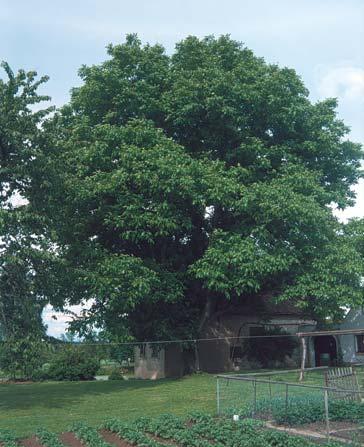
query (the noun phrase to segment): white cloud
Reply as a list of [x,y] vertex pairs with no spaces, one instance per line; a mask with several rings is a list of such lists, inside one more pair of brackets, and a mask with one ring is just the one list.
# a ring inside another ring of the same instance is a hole
[[[338,115],[351,129],[349,136],[350,139],[357,142],[364,143],[364,68],[363,64],[358,64],[353,61],[343,61],[334,65],[321,65],[315,68],[315,78],[313,95],[314,99],[322,100],[328,97],[334,97],[338,98]],[[334,211],[341,221],[345,221],[354,217],[364,218],[364,181],[360,181],[353,189],[357,195],[355,206],[348,208],[343,211]]]
[[364,102],[364,68],[352,66],[339,66],[328,70],[321,74],[318,84],[318,91],[321,97],[338,97],[342,101],[347,101]]
[[356,205],[352,207],[346,209],[342,211],[335,209],[334,213],[342,222],[346,222],[350,219],[355,217],[358,218],[364,218],[364,180],[362,180],[353,188],[357,195],[356,201]]
[[[47,305],[43,312],[43,319],[44,323],[48,326],[47,334],[55,337],[59,337],[66,332],[68,325],[72,320],[73,318],[71,314],[60,312],[56,312],[51,305]],[[67,310],[77,315],[80,315],[83,309],[88,309],[92,303],[87,303],[83,305],[68,306]]]

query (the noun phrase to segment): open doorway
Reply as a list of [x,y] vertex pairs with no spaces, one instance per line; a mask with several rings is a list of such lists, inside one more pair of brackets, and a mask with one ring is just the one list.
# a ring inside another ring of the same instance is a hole
[[317,367],[322,366],[333,366],[337,364],[337,345],[336,340],[334,336],[317,336],[314,338],[315,358],[315,362]]

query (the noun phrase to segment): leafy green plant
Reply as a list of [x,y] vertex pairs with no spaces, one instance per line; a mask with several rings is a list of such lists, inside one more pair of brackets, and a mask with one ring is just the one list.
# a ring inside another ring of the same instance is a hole
[[169,56],[160,45],[143,45],[135,35],[128,35],[124,44],[109,45],[106,63],[81,68],[82,85],[72,90],[71,101],[49,120],[45,127],[44,143],[36,148],[36,159],[23,182],[31,186],[28,196],[40,209],[72,274],[67,277],[74,303],[98,296],[89,310],[72,326],[83,333],[96,324],[117,338],[125,335],[140,340],[165,340],[195,337],[210,317],[233,298],[236,304],[247,304],[248,296],[257,304],[270,292],[297,305],[308,314],[336,319],[342,315],[344,306],[349,307],[362,303],[363,289],[362,283],[363,261],[350,235],[332,213],[330,203],[337,203],[340,209],[353,203],[352,187],[361,176],[362,147],[347,140],[348,129],[336,114],[337,102],[333,99],[311,103],[307,89],[294,71],[267,63],[241,44],[226,36],[201,38],[191,36],[177,44],[175,53]]
[[16,337],[9,338],[0,344],[0,363],[1,369],[13,379],[38,380],[42,375],[42,365],[46,358],[47,344],[37,337],[29,336],[20,339]]
[[[279,424],[285,424],[293,426],[316,422],[325,420],[325,409],[323,395],[317,394],[306,394],[306,395],[290,397],[286,405],[285,397],[274,397],[270,399],[258,399],[256,407],[256,413],[270,413],[275,421]],[[333,421],[344,421],[355,422],[364,421],[364,404],[360,402],[350,401],[345,401],[341,399],[330,399],[329,404],[329,418]],[[239,412],[243,415],[248,415],[252,414],[253,410],[252,406],[248,406]]]
[[71,429],[75,434],[77,438],[89,447],[110,447],[110,445],[102,439],[97,430],[81,422],[74,424]]
[[124,375],[122,370],[120,369],[122,368],[113,368],[113,369],[109,375],[109,380],[124,380]]
[[99,360],[92,356],[91,352],[82,350],[82,348],[75,346],[63,346],[61,350],[55,354],[49,365],[48,374],[49,378],[56,380],[68,380],[72,381],[81,380],[92,380],[99,368]]
[[0,429],[0,443],[5,447],[18,447],[17,441],[15,436],[11,431],[7,430]]
[[[253,419],[245,419],[235,423],[230,419],[214,417],[206,414],[194,412],[184,419],[168,414],[156,418],[142,417],[133,422],[127,423],[117,419],[108,420],[100,428],[116,433],[121,439],[137,447],[162,447],[176,445],[183,447],[313,447],[318,445],[302,437],[291,435],[266,428],[261,422]],[[111,447],[100,434],[97,429],[81,422],[73,424],[70,429],[83,444],[88,447]],[[44,447],[64,447],[56,434],[40,428],[35,434]],[[11,432],[0,430],[0,442],[6,447],[17,447],[16,440]],[[333,442],[323,444],[327,447],[340,447],[339,443]]]
[[42,445],[46,447],[64,447],[63,443],[60,441],[58,435],[43,428],[41,428],[37,430],[36,435],[39,440],[40,440]]
[[[269,367],[275,367],[277,363],[285,364],[287,358],[291,358],[295,350],[298,346],[298,343],[295,337],[287,337],[287,332],[280,328],[262,328],[262,332],[258,335],[265,336],[271,335],[276,337],[262,339],[254,338],[244,341],[243,348],[243,354],[249,361],[253,360],[260,363],[262,367],[266,368]],[[282,338],[278,337],[282,334]]]
[[102,428],[109,430],[116,433],[123,439],[139,447],[165,447],[165,444],[157,442],[151,438],[141,431],[117,419],[113,419],[104,423]]

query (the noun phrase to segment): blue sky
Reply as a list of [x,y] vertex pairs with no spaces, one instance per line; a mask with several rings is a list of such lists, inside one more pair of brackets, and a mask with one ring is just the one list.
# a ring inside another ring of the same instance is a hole
[[[53,103],[59,106],[68,100],[70,87],[79,85],[77,70],[83,64],[96,64],[106,59],[105,46],[109,43],[122,42],[127,33],[137,33],[144,42],[164,44],[168,52],[172,52],[176,42],[190,34],[199,36],[229,34],[235,39],[243,42],[257,54],[270,62],[293,68],[300,74],[310,92],[313,101],[327,97],[336,96],[339,100],[339,115],[351,128],[351,139],[364,143],[364,0],[358,0],[146,0],[126,1],[122,0],[0,0],[0,59],[8,61],[14,69],[22,68],[37,70],[39,74],[49,74],[50,80],[44,89],[53,99]],[[364,216],[364,182],[356,187],[358,195],[357,206],[342,213],[340,217]],[[57,334],[64,329],[64,316],[52,325],[52,333]]]

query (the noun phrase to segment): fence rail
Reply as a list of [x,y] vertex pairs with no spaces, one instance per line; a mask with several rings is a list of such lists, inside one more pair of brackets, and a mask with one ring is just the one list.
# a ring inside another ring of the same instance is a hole
[[[217,398],[217,415],[238,418],[244,418],[248,417],[262,420],[271,428],[282,429],[309,437],[326,438],[333,438],[343,442],[347,441],[364,443],[364,404],[362,400],[364,365],[356,365],[353,369],[356,379],[359,375],[362,381],[352,382],[353,387],[349,389],[338,386],[329,386],[325,380],[325,375],[335,376],[335,370],[326,367],[306,369],[306,383],[292,381],[292,374],[299,373],[299,369],[274,372],[267,372],[241,375],[221,374],[216,376],[217,382],[216,394]],[[340,372],[348,372],[347,369]]]

